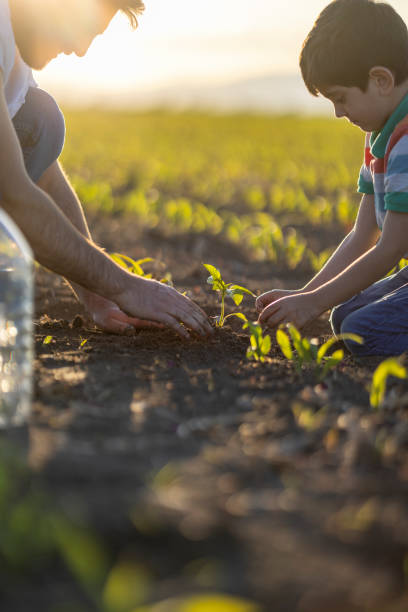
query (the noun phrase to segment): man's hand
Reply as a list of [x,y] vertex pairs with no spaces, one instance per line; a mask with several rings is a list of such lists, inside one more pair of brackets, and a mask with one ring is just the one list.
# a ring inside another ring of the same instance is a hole
[[172,328],[181,336],[188,338],[189,334],[186,327],[204,336],[213,333],[213,329],[206,315],[199,306],[173,288],[157,281],[143,278],[128,274],[126,279],[126,283],[122,291],[115,296],[115,301],[120,308],[131,317],[135,317],[144,321],[153,321]]
[[301,290],[291,290],[277,289],[266,292],[262,294],[256,299],[255,306],[257,312],[259,313],[263,311],[268,305],[284,297],[298,294],[302,292]]
[[134,317],[130,317],[126,314],[113,302],[95,294],[90,294],[87,292],[86,296],[82,300],[89,314],[92,318],[95,324],[102,330],[106,332],[118,334],[124,334],[132,330],[142,328],[163,328],[161,324],[151,321],[142,320]]
[[317,317],[321,312],[314,294],[310,293],[299,293],[283,297],[274,301],[262,311],[259,317],[259,322],[263,325],[273,328],[278,326],[283,323],[291,323],[300,329]]

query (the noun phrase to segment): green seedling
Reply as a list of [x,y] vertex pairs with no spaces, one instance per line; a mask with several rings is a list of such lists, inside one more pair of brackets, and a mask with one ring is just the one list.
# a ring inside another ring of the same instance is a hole
[[271,339],[269,335],[263,335],[262,326],[258,323],[249,321],[243,313],[234,313],[230,316],[235,316],[244,322],[242,327],[244,330],[248,328],[250,335],[250,345],[247,350],[246,355],[247,359],[264,362],[271,349]]
[[[154,259],[149,257],[137,260],[134,260],[128,256],[123,254],[118,253],[114,253],[109,256],[118,264],[126,269],[130,272],[137,275],[148,279],[152,279],[152,274],[146,274],[143,268],[143,265],[154,261]],[[170,272],[167,272],[164,277],[160,279],[160,283],[166,284],[172,287],[174,286],[172,276]]]
[[344,356],[344,352],[341,348],[328,355],[327,354],[330,348],[340,340],[351,340],[360,344],[364,341],[359,335],[348,333],[342,334],[331,338],[320,347],[315,339],[309,340],[302,336],[294,325],[287,324],[288,335],[281,327],[276,331],[276,339],[285,357],[294,362],[297,371],[301,371],[303,365],[310,363],[315,364],[316,374],[320,380],[324,379],[328,372],[343,360]]
[[135,260],[130,257],[126,255],[118,253],[114,253],[109,256],[119,265],[132,273],[145,278],[148,279],[152,278],[152,274],[146,274],[142,266],[147,263],[154,261],[151,257]]
[[53,336],[49,336],[51,335],[47,336],[46,336],[43,341],[43,345],[47,345],[50,344],[53,339]]
[[385,360],[378,366],[374,372],[370,392],[370,406],[376,410],[380,407],[384,400],[386,389],[387,379],[390,375],[404,380],[407,376],[407,369],[402,365],[398,359],[394,358],[390,358]]
[[230,283],[226,284],[222,279],[220,271],[215,267],[209,264],[202,264],[207,270],[211,274],[207,280],[207,283],[211,285],[213,290],[220,293],[221,297],[221,312],[219,316],[215,318],[217,327],[222,327],[228,318],[236,315],[236,313],[225,315],[225,298],[230,297],[236,305],[240,305],[243,299],[244,294],[250,295],[255,298],[254,293],[244,287]]
[[80,337],[81,343],[80,341],[79,349],[82,349],[88,341],[88,338],[82,339],[84,338]]

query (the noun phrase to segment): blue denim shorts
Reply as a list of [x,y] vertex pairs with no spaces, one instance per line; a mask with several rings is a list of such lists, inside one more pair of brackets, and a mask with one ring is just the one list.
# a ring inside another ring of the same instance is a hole
[[20,143],[27,172],[33,182],[37,183],[43,174],[58,158],[62,151],[65,139],[65,121],[62,113],[54,99],[46,92],[38,88],[30,88],[27,93],[25,102],[13,119],[13,124]]

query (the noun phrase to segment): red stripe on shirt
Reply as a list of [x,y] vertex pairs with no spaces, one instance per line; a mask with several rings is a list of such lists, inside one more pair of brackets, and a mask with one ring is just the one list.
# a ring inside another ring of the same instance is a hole
[[385,171],[385,160],[382,158],[378,158],[372,157],[372,160],[370,166],[371,171],[373,175],[376,174],[383,174]]
[[408,135],[408,116],[407,116],[399,122],[395,128],[387,145],[387,146],[384,158],[385,165],[384,166],[385,172],[387,167],[389,157],[393,148],[399,141],[403,136]]
[[365,149],[365,166],[370,167],[370,164],[371,162],[374,158],[372,154],[371,153],[370,146],[366,146]]

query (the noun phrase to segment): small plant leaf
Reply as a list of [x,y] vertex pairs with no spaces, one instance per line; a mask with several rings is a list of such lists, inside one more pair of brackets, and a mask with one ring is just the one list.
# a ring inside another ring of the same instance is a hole
[[402,379],[407,377],[407,372],[405,367],[395,358],[390,358],[385,360],[378,366],[374,372],[372,382],[370,394],[370,404],[372,408],[377,408],[382,404],[385,395],[387,378],[391,375]]
[[247,317],[242,313],[238,312],[239,313],[232,313],[226,316],[228,317],[225,318],[231,317],[233,316],[238,318],[247,323],[248,321]]
[[227,285],[228,289],[227,288],[226,294],[233,299],[236,305],[240,305],[243,299],[244,294],[250,295],[254,297],[255,297],[253,293],[244,287],[237,285]]
[[267,355],[270,352],[271,348],[271,339],[269,335],[266,335],[263,339],[262,341],[261,348],[263,355]]
[[276,339],[281,350],[285,357],[289,360],[293,360],[293,352],[292,347],[289,336],[282,329],[278,329],[276,333]]
[[220,272],[216,267],[209,264],[203,264],[203,265],[207,270],[210,274],[213,279],[216,280],[221,280],[221,276]]
[[232,297],[232,298],[234,302],[237,306],[240,305],[243,299],[243,295],[238,293],[234,294],[234,293],[229,296]]
[[254,293],[248,289],[242,286],[236,285],[231,285],[230,288],[232,290],[236,293],[246,294],[252,296],[252,297],[256,297]]
[[149,263],[154,261],[154,258],[148,257],[137,260],[132,260],[130,257],[126,256],[121,256],[126,260],[128,260],[134,264],[141,265],[145,265],[143,264]]
[[288,325],[288,329],[290,336],[291,336],[294,347],[298,352],[301,357],[303,354],[302,338],[299,332],[295,326],[291,324]]
[[322,380],[327,374],[330,369],[334,367],[343,360],[344,356],[344,352],[342,349],[338,349],[340,350],[335,351],[331,356],[326,359],[324,366],[320,374],[319,379]]
[[[236,317],[242,320],[245,324],[247,323],[247,319],[243,313],[230,313],[224,317],[224,321],[232,317]],[[243,328],[245,328],[244,326]]]
[[251,346],[254,351],[257,349],[257,338],[255,334],[252,334],[250,337],[250,342]]
[[305,362],[309,362],[313,360],[312,350],[311,349],[311,345],[308,339],[306,338],[302,338],[301,343],[302,351],[302,355]]
[[51,335],[47,336],[46,336],[43,341],[43,344],[46,345],[50,344],[53,338],[53,336],[49,336]]
[[152,278],[151,274],[146,275],[141,265],[150,262],[155,260],[149,257],[138,260],[134,260],[130,257],[126,255],[119,253],[114,253],[110,255],[112,260],[122,267],[128,270],[134,274],[147,278]]
[[225,285],[221,278],[220,279],[210,276],[207,280],[208,284],[212,285],[212,289],[215,291],[219,291],[223,293],[225,292]]
[[363,344],[364,342],[363,338],[357,334],[349,333],[343,333],[345,334],[340,334],[331,338],[319,348],[317,355],[317,363],[320,364],[323,358],[326,354],[329,349],[336,343],[341,340],[351,340],[359,344]]

